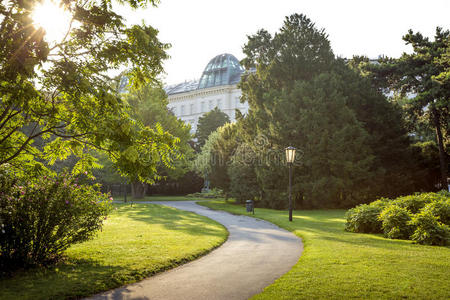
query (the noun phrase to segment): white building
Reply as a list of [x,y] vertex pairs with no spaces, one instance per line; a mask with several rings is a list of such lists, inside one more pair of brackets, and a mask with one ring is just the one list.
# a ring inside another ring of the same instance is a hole
[[175,115],[182,120],[190,124],[192,133],[196,131],[199,117],[217,107],[222,111],[227,114],[232,122],[235,121],[235,110],[238,109],[244,114],[248,112],[248,103],[240,103],[241,90],[236,87],[244,71],[239,62],[232,54],[221,54],[210,60],[203,72],[200,80],[196,80],[165,87],[169,102],[168,106]]

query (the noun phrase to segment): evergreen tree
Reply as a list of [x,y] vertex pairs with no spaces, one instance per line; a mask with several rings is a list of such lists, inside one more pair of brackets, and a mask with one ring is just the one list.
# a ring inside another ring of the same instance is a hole
[[[259,159],[275,151],[284,154],[284,148],[290,145],[299,148],[303,154],[302,165],[294,167],[294,189],[296,201],[304,207],[345,206],[366,201],[387,191],[399,192],[395,183],[381,190],[380,186],[393,176],[396,162],[392,162],[391,156],[395,159],[408,152],[409,142],[398,111],[382,94],[371,87],[370,82],[351,70],[343,61],[335,58],[324,30],[318,30],[306,16],[295,14],[286,18],[282,28],[272,37],[265,29],[252,36],[244,47],[245,58],[243,64],[247,70],[255,68],[257,72],[249,72],[243,78],[240,85],[243,93],[242,98],[250,103],[249,113],[242,121],[242,131],[239,135],[252,147],[259,158],[255,166],[257,181],[261,188],[261,198],[263,205],[280,208],[287,205],[287,168],[277,159]],[[252,142],[260,135],[268,140],[263,147]]]
[[199,119],[195,136],[197,139],[197,143],[200,147],[204,145],[209,135],[219,127],[230,121],[229,117],[225,113],[220,111],[217,107],[210,111],[206,113],[202,116]]
[[449,77],[450,63],[449,59],[450,31],[437,27],[433,42],[419,32],[415,33],[411,30],[403,37],[404,41],[412,46],[413,50],[412,54],[404,53],[399,59],[385,58],[380,60],[381,65],[368,65],[366,69],[372,73],[379,86],[388,87],[404,95],[408,93],[414,97],[405,98],[405,108],[412,117],[416,119],[424,118],[435,132],[435,137],[438,145],[441,174],[440,182],[442,187],[446,188],[449,164],[449,155],[445,145],[449,139],[450,107],[450,82]]

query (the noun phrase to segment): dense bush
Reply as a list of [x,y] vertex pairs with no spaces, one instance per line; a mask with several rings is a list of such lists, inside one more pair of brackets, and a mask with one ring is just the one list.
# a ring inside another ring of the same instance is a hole
[[382,233],[382,222],[379,218],[379,215],[384,208],[391,200],[386,198],[382,198],[369,204],[365,204],[359,205],[347,211],[346,216],[347,223],[346,224],[346,229],[347,231],[363,233]]
[[382,233],[382,223],[379,219],[379,215],[382,209],[381,207],[374,206],[366,204],[362,204],[355,207],[347,211],[346,216],[347,221],[346,226],[347,231],[363,233]]
[[60,175],[54,178],[44,177],[31,180],[20,180],[5,172],[0,172],[0,179],[0,269],[4,271],[22,267],[52,263],[60,257],[63,251],[73,244],[87,240],[93,236],[100,228],[110,208],[110,203],[106,195],[100,193],[94,186],[78,184],[75,178],[64,175]]
[[346,231],[356,232],[377,233],[382,231],[386,237],[396,239],[410,239],[420,244],[439,245],[448,245],[450,242],[450,193],[445,191],[434,193],[425,193],[399,197],[393,200],[383,198],[366,205],[360,205],[349,210],[346,215],[347,220],[346,227]]
[[439,221],[439,217],[433,215],[432,210],[428,210],[424,209],[419,213],[413,216],[411,223],[415,228],[415,232],[411,235],[411,239],[416,242],[421,244],[434,245],[439,245],[444,246],[450,244],[450,227],[440,222]]
[[414,214],[419,212],[426,204],[443,199],[446,195],[443,193],[416,193],[416,194],[400,197],[397,198],[393,201],[395,205],[407,209],[409,212]]
[[410,212],[405,208],[393,204],[388,206],[381,211],[379,218],[382,222],[382,228],[385,236],[392,239],[408,239],[411,233],[412,229],[410,223],[411,219]]
[[204,198],[223,198],[224,196],[223,191],[219,189],[215,188],[214,188],[204,192],[198,192],[186,195],[188,196],[186,197]]
[[448,225],[450,225],[450,198],[445,198],[447,199],[439,199],[433,202],[427,204],[423,209],[423,211],[425,211],[429,212],[434,216],[436,216],[441,223]]

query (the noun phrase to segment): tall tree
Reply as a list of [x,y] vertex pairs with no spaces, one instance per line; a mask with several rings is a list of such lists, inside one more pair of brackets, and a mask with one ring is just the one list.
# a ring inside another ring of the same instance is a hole
[[195,136],[197,139],[197,143],[200,147],[204,145],[210,134],[218,128],[226,123],[230,122],[229,116],[216,107],[214,109],[206,113],[202,116],[199,119]]
[[[257,142],[254,151],[264,156],[265,151],[278,151],[284,158],[283,149],[289,145],[295,146],[303,152],[303,164],[295,167],[296,178],[294,187],[296,202],[306,206],[346,206],[394,191],[399,193],[398,184],[389,182],[389,178],[399,178],[408,170],[392,167],[390,155],[396,159],[407,152],[409,142],[396,109],[383,95],[372,88],[369,82],[348,67],[343,60],[335,58],[324,30],[316,28],[313,22],[304,15],[295,14],[286,18],[282,28],[273,36],[263,29],[250,37],[244,48],[245,57],[242,63],[248,71],[254,67],[256,72],[248,72],[241,81],[242,97],[249,102],[249,112],[242,122],[243,134],[239,133],[249,145],[255,145],[254,141],[261,135],[267,140],[262,148]],[[286,168],[279,160],[265,159],[266,163],[255,163],[255,172],[262,189],[262,199],[265,206],[284,207],[286,202]],[[370,192],[364,187],[371,187]]]
[[212,186],[219,188],[223,191],[226,199],[230,196],[230,178],[227,171],[231,163],[231,159],[239,143],[239,138],[237,135],[237,123],[227,123],[217,129],[218,137],[213,144],[211,149],[214,159],[212,162],[210,170],[209,177]]
[[[129,105],[131,116],[143,125],[152,128],[158,128],[159,126],[165,131],[170,133],[176,140],[177,146],[177,151],[172,152],[173,164],[169,167],[162,163],[157,164],[153,172],[158,174],[158,180],[162,180],[168,178],[177,179],[184,175],[189,169],[189,165],[188,160],[193,157],[193,150],[189,143],[192,138],[189,126],[175,116],[167,107],[168,102],[166,92],[160,87],[153,87],[150,84],[138,89],[132,89],[122,97]],[[147,185],[142,182],[136,176],[130,178],[134,198],[142,198],[145,194]]]
[[[90,149],[105,151],[113,161],[131,161],[141,168],[126,168],[127,164],[118,163],[123,172],[133,174],[143,180],[153,180],[156,174],[148,171],[144,174],[143,169],[151,169],[162,160],[169,165],[171,159],[169,155],[175,147],[175,139],[161,129],[142,126],[130,117],[125,104],[117,95],[112,78],[107,77],[111,70],[128,67],[131,81],[134,85],[156,81],[156,76],[162,72],[162,60],[167,58],[166,49],[170,46],[160,42],[157,37],[158,31],[150,26],[144,25],[125,26],[125,20],[113,9],[111,0],[82,0],[60,1],[60,6],[70,15],[71,21],[66,34],[61,40],[51,41],[43,29],[34,24],[32,13],[39,1],[1,1],[0,9],[0,164],[8,163],[17,169],[28,167],[43,168],[36,158],[52,162],[72,154],[82,158],[75,170],[81,171],[94,162]],[[119,2],[137,8],[156,3],[151,0],[127,0]],[[33,143],[38,137],[45,140],[45,146],[41,151]]]
[[366,68],[372,72],[374,77],[380,84],[397,91],[403,95],[409,94],[404,105],[409,114],[415,118],[425,118],[430,126],[434,130],[438,147],[441,172],[441,184],[443,188],[447,187],[449,153],[446,149],[445,144],[449,137],[450,107],[449,53],[450,45],[450,31],[437,27],[433,41],[418,32],[414,33],[411,29],[403,38],[405,43],[412,46],[413,50],[412,54],[404,53],[399,59],[385,58],[380,60],[380,65],[370,65]]

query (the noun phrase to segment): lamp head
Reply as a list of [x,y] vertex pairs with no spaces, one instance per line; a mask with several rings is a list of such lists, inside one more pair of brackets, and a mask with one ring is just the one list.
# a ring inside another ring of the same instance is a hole
[[287,163],[291,163],[291,164],[293,163],[295,159],[295,155],[296,149],[295,147],[290,146],[285,149],[286,151],[286,159]]

